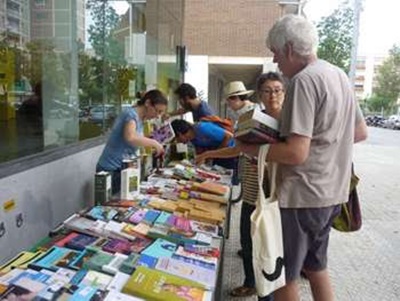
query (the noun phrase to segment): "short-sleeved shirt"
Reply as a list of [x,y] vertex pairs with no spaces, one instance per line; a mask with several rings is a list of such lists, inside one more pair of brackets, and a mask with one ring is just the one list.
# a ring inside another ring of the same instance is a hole
[[214,111],[213,110],[208,104],[207,102],[203,101],[201,101],[199,107],[196,109],[192,111],[193,116],[193,120],[196,122],[198,122],[201,118],[206,116],[215,115]]
[[354,136],[354,129],[356,114],[356,103],[350,83],[345,73],[340,69],[323,60],[317,60],[307,66],[290,80],[280,118],[280,134],[285,137],[295,134],[311,138],[309,154],[305,162],[299,165],[291,165],[279,164],[277,180],[278,194],[281,207],[286,208],[312,208],[325,207],[346,202],[348,198]]
[[[220,147],[225,137],[226,132],[223,128],[216,124],[212,122],[201,121],[194,125],[195,138],[190,141],[196,148],[200,148],[210,150],[216,149]],[[234,146],[234,139],[230,139],[227,146]]]
[[137,147],[133,146],[125,141],[124,136],[124,130],[125,126],[128,122],[133,121],[136,123],[136,130],[139,134],[143,134],[143,124],[138,115],[135,108],[131,107],[123,111],[117,118],[114,123],[113,127],[106,144],[104,149],[99,159],[98,164],[98,169],[109,171],[113,171],[121,169],[123,159],[132,157],[137,151]]

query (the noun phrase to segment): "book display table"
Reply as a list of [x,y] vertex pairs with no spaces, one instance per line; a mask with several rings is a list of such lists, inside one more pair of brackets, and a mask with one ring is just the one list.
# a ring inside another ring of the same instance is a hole
[[0,266],[0,300],[13,298],[17,300],[105,300],[109,301],[120,300],[196,300],[220,300],[224,243],[225,235],[229,234],[230,202],[230,173],[223,169],[197,168],[184,162],[164,169],[159,169],[140,184],[140,193],[130,200],[112,200],[86,209],[74,214],[68,218],[46,238],[39,242],[30,250],[22,252],[9,261]]

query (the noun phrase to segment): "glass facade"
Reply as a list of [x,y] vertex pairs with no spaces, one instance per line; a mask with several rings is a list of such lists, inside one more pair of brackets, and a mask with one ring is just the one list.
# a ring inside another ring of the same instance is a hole
[[[132,0],[128,1],[94,0],[0,0],[0,164],[9,161],[105,134],[112,124],[116,116],[127,106],[134,104],[140,93],[152,88],[158,88],[171,98],[173,90],[178,86],[181,76],[177,62],[176,48],[181,44],[184,0]],[[171,102],[171,110],[175,106]]]

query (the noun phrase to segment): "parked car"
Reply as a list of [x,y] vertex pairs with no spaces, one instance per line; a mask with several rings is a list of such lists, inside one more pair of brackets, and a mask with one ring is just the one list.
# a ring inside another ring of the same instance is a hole
[[392,115],[386,120],[385,121],[383,125],[384,128],[393,129],[400,129],[400,115]]
[[385,122],[385,118],[383,116],[379,115],[370,115],[365,118],[366,122],[367,125],[370,126],[379,127],[383,127]]
[[93,107],[90,111],[89,118],[90,121],[97,123],[102,123],[104,119],[104,121],[109,121],[113,120],[116,116],[116,111],[115,106],[111,105],[107,105],[103,106],[97,106]]

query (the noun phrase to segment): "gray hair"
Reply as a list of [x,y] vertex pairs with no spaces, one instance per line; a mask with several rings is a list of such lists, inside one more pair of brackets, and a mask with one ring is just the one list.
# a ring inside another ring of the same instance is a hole
[[283,17],[278,21],[274,25],[269,32],[266,42],[268,48],[277,50],[278,51],[283,51],[287,43],[291,43],[294,52],[303,57],[304,57],[316,54],[318,45],[318,35],[316,27],[308,20],[301,16],[290,14]]

